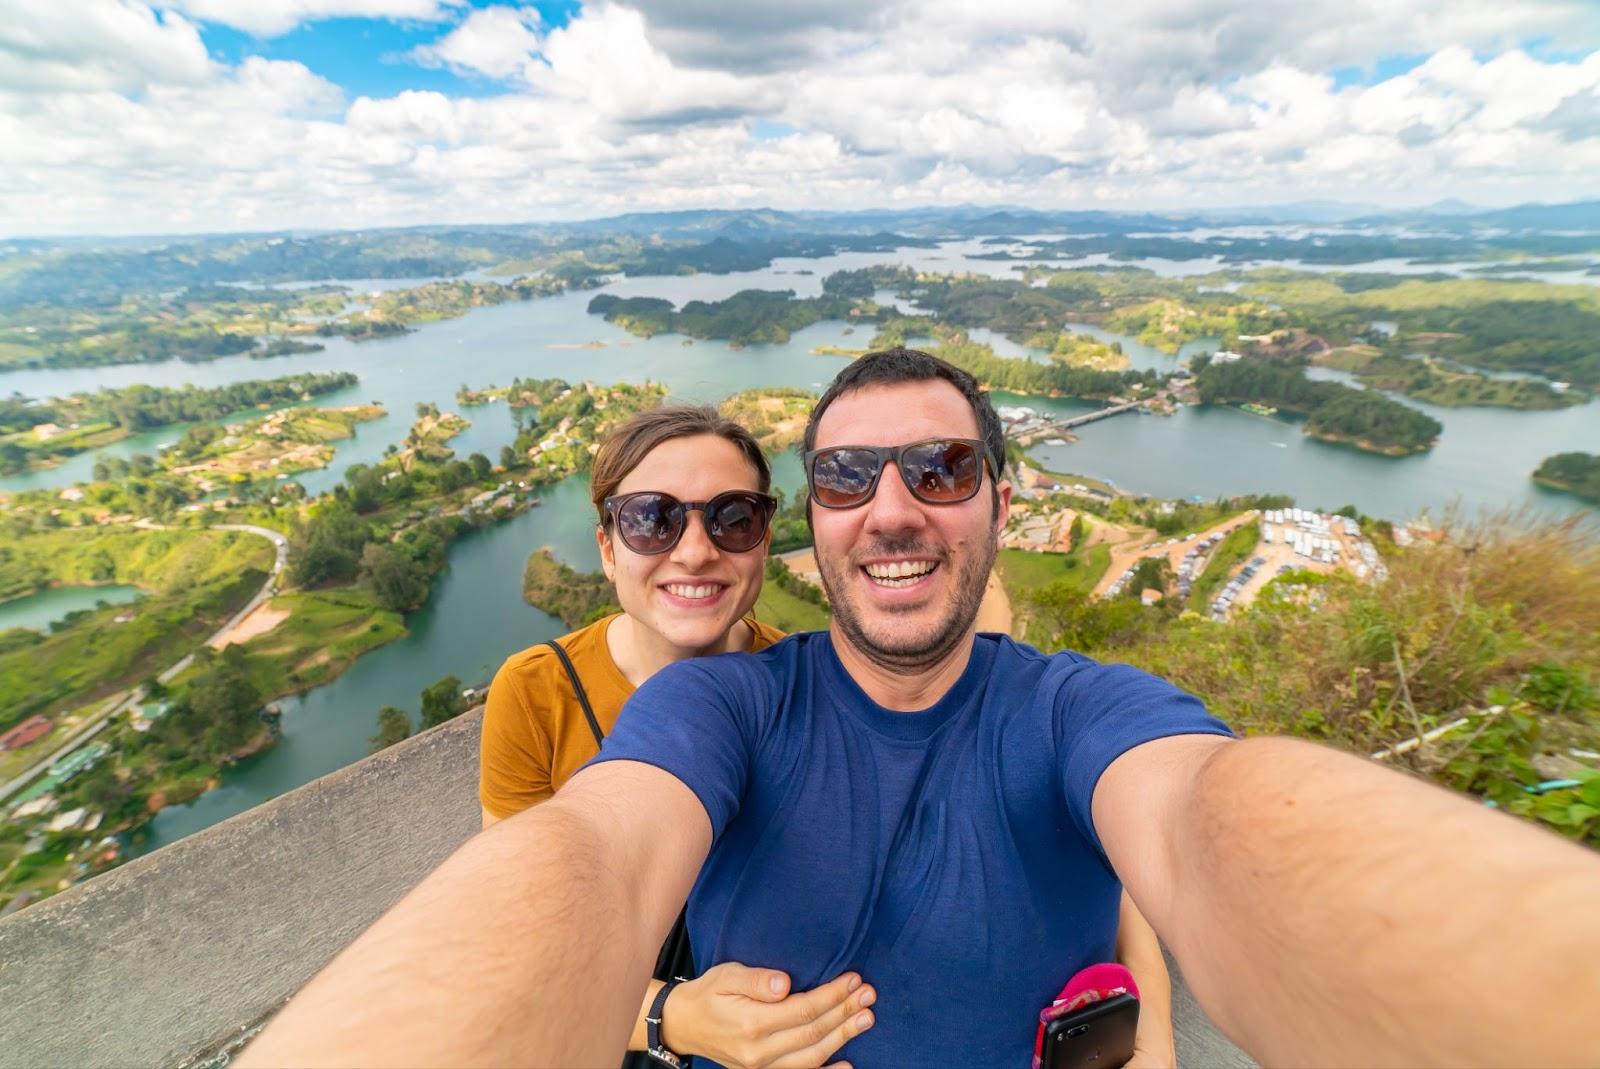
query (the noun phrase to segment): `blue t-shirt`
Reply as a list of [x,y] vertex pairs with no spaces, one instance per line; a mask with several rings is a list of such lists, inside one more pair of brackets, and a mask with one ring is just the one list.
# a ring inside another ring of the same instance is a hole
[[935,706],[911,714],[875,704],[843,668],[826,633],[794,635],[765,651],[684,661],[660,671],[629,700],[596,761],[627,759],[659,766],[692,788],[711,819],[713,846],[688,903],[688,927],[699,971],[727,960],[784,970],[798,992],[854,969],[877,988],[876,1025],[836,1054],[863,1069],[881,1066],[1027,1066],[1038,1015],[1072,974],[1090,963],[1113,960],[1120,888],[1092,826],[1091,798],[1100,774],[1118,755],[1144,742],[1173,735],[1230,733],[1193,697],[1146,673],[1064,652],[1050,657],[1001,635],[980,634],[962,677]]

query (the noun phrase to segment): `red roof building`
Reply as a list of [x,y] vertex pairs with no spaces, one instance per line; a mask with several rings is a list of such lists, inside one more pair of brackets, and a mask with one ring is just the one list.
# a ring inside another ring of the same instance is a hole
[[36,715],[15,726],[0,736],[0,753],[19,749],[32,743],[50,732],[53,728],[53,722],[41,715]]

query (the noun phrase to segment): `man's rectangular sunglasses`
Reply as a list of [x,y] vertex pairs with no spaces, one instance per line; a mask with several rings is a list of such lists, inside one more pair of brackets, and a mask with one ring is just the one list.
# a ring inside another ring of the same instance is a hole
[[962,438],[935,438],[892,447],[856,445],[831,446],[806,452],[804,459],[812,500],[823,508],[840,509],[858,507],[873,498],[886,462],[893,460],[906,487],[915,498],[929,504],[954,504],[970,499],[978,492],[988,461],[982,441]]
[[682,501],[665,492],[642,491],[608,497],[602,503],[619,538],[633,552],[643,555],[654,555],[671,551],[681,539],[690,511],[701,511],[707,535],[712,544],[726,552],[739,553],[746,552],[761,545],[777,506],[776,498],[751,491],[735,490],[719,494],[707,501]]

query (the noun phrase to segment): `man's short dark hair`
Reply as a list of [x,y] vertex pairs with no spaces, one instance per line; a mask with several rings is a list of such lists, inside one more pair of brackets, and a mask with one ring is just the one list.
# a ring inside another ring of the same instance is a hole
[[941,380],[951,383],[968,402],[973,412],[996,478],[1004,472],[1006,453],[1003,426],[987,394],[970,374],[950,363],[922,351],[898,347],[866,354],[845,367],[835,378],[813,408],[804,434],[804,450],[815,449],[817,429],[824,412],[841,395],[864,388],[914,382]]

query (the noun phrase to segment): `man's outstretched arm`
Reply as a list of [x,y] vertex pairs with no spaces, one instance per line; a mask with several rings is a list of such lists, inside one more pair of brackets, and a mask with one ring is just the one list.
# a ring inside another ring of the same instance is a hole
[[1600,1030],[1592,1013],[1600,995],[1600,858],[1581,847],[1393,770],[1310,743],[1268,737],[1234,741],[1189,735],[1147,743],[1117,758],[1102,776],[1093,798],[1094,825],[1130,894],[1175,954],[1197,998],[1224,1031],[1263,1064],[1410,1065],[1592,1065],[1600,1063]]
[[656,955],[710,848],[711,828],[703,806],[686,786],[658,768],[627,761],[612,761],[582,771],[551,800],[495,825],[466,843],[313,979],[243,1054],[240,1066],[456,1065],[601,1066],[619,1063]]

